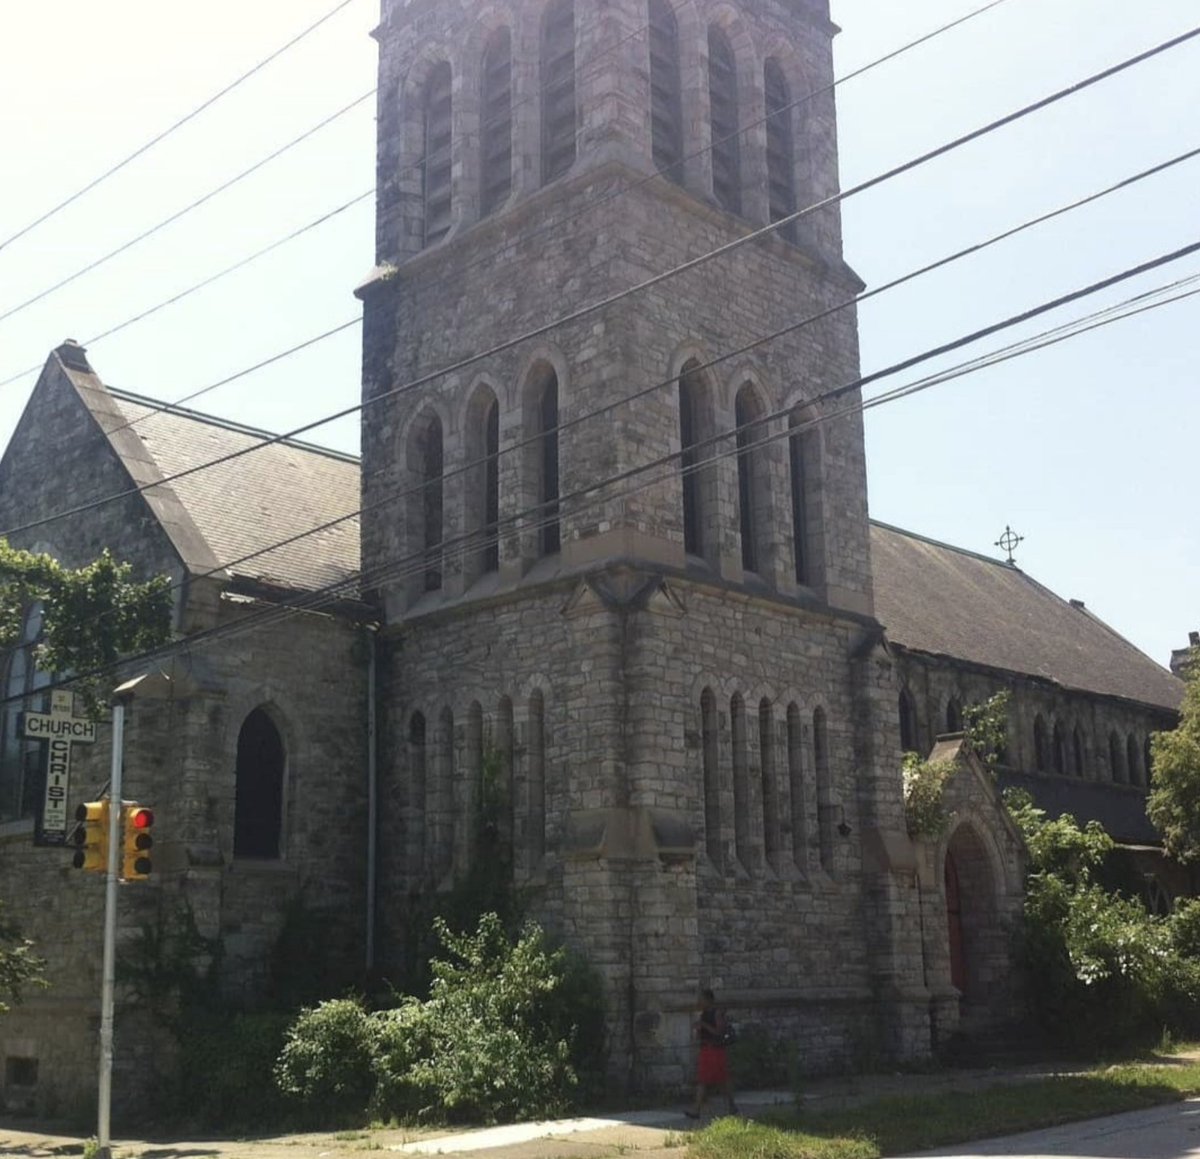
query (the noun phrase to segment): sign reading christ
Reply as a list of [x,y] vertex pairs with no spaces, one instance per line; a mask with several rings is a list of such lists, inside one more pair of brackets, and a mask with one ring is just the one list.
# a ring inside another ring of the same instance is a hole
[[51,693],[50,713],[23,713],[20,727],[22,735],[27,739],[45,742],[45,791],[34,833],[34,844],[39,845],[64,845],[67,838],[67,804],[72,748],[75,743],[92,743],[97,739],[95,722],[74,715],[74,696],[68,691],[56,690]]

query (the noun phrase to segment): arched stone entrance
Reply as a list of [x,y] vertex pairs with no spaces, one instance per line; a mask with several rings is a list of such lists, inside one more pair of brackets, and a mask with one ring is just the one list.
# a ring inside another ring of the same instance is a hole
[[971,824],[962,824],[953,833],[946,849],[943,866],[946,913],[946,925],[951,981],[962,995],[964,1018],[972,1008],[986,1008],[993,986],[1006,972],[1008,960],[1007,945],[1008,932],[1000,921],[996,876],[984,842]]

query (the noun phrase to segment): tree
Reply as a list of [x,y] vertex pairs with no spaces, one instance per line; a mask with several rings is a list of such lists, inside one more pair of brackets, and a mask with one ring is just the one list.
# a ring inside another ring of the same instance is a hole
[[79,569],[67,569],[50,556],[16,549],[0,537],[0,652],[14,645],[19,638],[25,612],[34,601],[43,604],[43,637],[36,657],[39,667],[49,672],[78,674],[77,686],[91,715],[98,716],[102,683],[100,674],[112,668],[123,654],[155,647],[170,639],[171,605],[170,579],[162,575],[143,583],[133,581],[131,564],[116,562],[107,549],[93,562]]
[[43,987],[47,985],[44,976],[45,962],[34,954],[32,942],[22,937],[17,926],[3,916],[3,906],[0,902],[0,1014],[7,1013],[11,1004],[21,1001],[23,989],[28,986]]
[[1151,737],[1152,785],[1147,804],[1148,816],[1162,836],[1165,850],[1183,863],[1200,859],[1200,650],[1194,650],[1187,666],[1186,687],[1179,725],[1173,731],[1153,733]]

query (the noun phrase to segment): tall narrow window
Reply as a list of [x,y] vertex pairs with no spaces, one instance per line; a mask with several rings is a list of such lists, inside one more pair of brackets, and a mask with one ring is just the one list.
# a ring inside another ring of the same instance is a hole
[[559,519],[559,434],[558,377],[551,371],[541,390],[538,409],[540,462],[539,477],[540,487],[538,495],[541,555],[557,554],[561,546],[561,531]]
[[696,363],[692,360],[684,367],[678,382],[678,395],[681,455],[680,463],[683,512],[684,545],[686,553],[701,556],[708,555],[715,545],[709,543],[711,527],[710,510],[714,496],[714,467],[710,460],[715,450],[711,440],[713,425],[710,394],[706,383],[695,369]]
[[902,689],[899,695],[898,704],[901,747],[903,752],[914,752],[918,750],[917,724],[915,702],[910,692],[906,689]]
[[682,183],[682,112],[678,30],[673,8],[666,0],[648,0],[652,152],[655,165],[671,180]]
[[497,753],[500,765],[498,782],[495,786],[494,799],[495,813],[494,822],[499,843],[498,848],[507,866],[511,870],[513,863],[515,780],[515,733],[512,700],[506,696],[499,700],[497,716]]
[[820,856],[821,865],[827,872],[833,870],[833,851],[834,811],[827,735],[826,716],[823,708],[818,708],[813,712],[812,732],[813,754],[816,779]]
[[423,586],[425,591],[440,590],[442,583],[443,496],[443,433],[441,419],[435,414],[429,411],[418,420],[413,429],[413,442],[410,451],[416,460],[415,469],[420,485],[419,493],[410,504],[410,510],[420,528],[419,543],[424,559]]
[[543,862],[545,854],[546,824],[545,714],[544,699],[541,690],[535,690],[531,695],[529,703],[529,723],[528,750],[529,772],[529,840],[528,845],[531,868],[536,868]]
[[576,153],[575,28],[573,0],[552,0],[543,17],[541,36],[542,161],[542,180],[545,184],[566,172],[574,162]]
[[766,448],[757,445],[767,436],[767,429],[761,421],[763,410],[751,385],[745,384],[739,390],[735,399],[735,411],[738,485],[742,564],[746,571],[759,572],[765,568],[766,511],[768,490],[766,471]]
[[1034,759],[1035,769],[1040,772],[1045,772],[1049,770],[1050,756],[1046,725],[1042,715],[1038,714],[1035,718],[1033,730],[1034,752]]
[[281,839],[285,750],[279,731],[265,710],[259,708],[251,712],[244,721],[238,736],[235,777],[236,781],[233,855],[238,858],[279,859],[281,851]]
[[484,745],[482,708],[478,701],[473,701],[468,708],[466,742],[466,757],[462,788],[462,808],[460,814],[464,826],[463,841],[466,863],[473,864],[480,852],[480,832],[483,825],[484,793]]
[[467,531],[476,537],[467,581],[474,582],[481,575],[496,571],[499,566],[499,408],[495,393],[482,383],[473,395],[467,412],[466,429],[466,454],[469,466],[466,487]]
[[794,410],[789,417],[789,459],[792,507],[793,554],[795,578],[798,584],[816,588],[820,582],[821,525],[820,512],[821,466],[820,435],[811,417]]
[[43,711],[47,706],[45,692],[40,692],[51,679],[51,674],[39,669],[36,662],[36,651],[41,639],[43,620],[42,604],[36,602],[26,611],[18,641],[11,652],[6,677],[0,687],[8,703],[0,707],[0,822],[35,817],[39,800],[44,794],[44,778],[40,743],[26,740],[19,733],[20,714],[25,711]]
[[1127,739],[1126,762],[1129,783],[1133,785],[1143,785],[1142,777],[1140,748],[1134,735],[1130,733]]
[[705,837],[706,850],[711,863],[719,869],[723,868],[724,861],[722,844],[721,827],[718,720],[715,697],[712,691],[706,687],[701,696],[701,743],[703,774]]
[[1117,733],[1114,731],[1110,733],[1109,744],[1110,776],[1115,783],[1126,783],[1127,779],[1122,745]]
[[801,869],[807,869],[807,830],[804,793],[803,762],[803,729],[799,707],[794,703],[790,703],[787,710],[787,751],[790,800],[792,851],[794,862]]
[[711,137],[711,156],[713,175],[713,193],[719,204],[731,212],[738,213],[741,209],[741,182],[739,132],[738,84],[736,59],[728,39],[720,28],[714,25],[708,31],[708,71]]
[[730,703],[730,730],[731,736],[735,850],[738,861],[748,870],[753,869],[753,861],[750,837],[749,788],[746,715],[744,700],[740,694],[734,694]]
[[427,857],[431,843],[427,835],[427,828],[429,824],[427,772],[427,732],[425,715],[418,711],[412,714],[409,724],[409,756],[408,823],[405,827],[405,837],[409,861],[409,871],[413,878],[422,878],[425,873]]
[[946,715],[946,726],[948,734],[956,734],[963,731],[962,712],[959,701],[951,696],[947,704]]
[[433,67],[425,86],[423,108],[423,156],[421,162],[424,217],[424,242],[427,247],[444,237],[450,228],[452,201],[451,187],[452,165],[451,143],[452,139],[452,77],[449,63],[441,62]]
[[1059,776],[1067,773],[1068,762],[1065,733],[1060,722],[1056,722],[1053,731],[1053,755],[1054,770]]
[[780,822],[778,793],[774,755],[773,717],[770,701],[764,698],[759,705],[759,735],[764,845],[766,856],[773,862],[779,851],[780,841]]
[[1083,736],[1080,727],[1076,725],[1073,731],[1073,756],[1074,772],[1076,776],[1082,778],[1085,771],[1085,752]]
[[454,806],[453,795],[455,779],[454,718],[452,709],[445,707],[439,717],[436,806],[429,828],[433,849],[433,864],[438,881],[444,879],[453,867],[453,826]]
[[[794,136],[791,99],[788,85],[779,61],[772,59],[765,62],[764,81],[766,112],[767,161],[770,221],[774,223],[789,217],[796,212]],[[794,242],[796,238],[796,221],[791,221],[777,231],[778,235]]]
[[480,216],[488,216],[507,200],[512,188],[512,51],[510,30],[505,26],[494,31],[488,39],[481,62],[481,167]]

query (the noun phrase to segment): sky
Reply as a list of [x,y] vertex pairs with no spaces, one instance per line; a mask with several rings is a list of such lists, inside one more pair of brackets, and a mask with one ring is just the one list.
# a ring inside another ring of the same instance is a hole
[[[353,290],[373,266],[373,206],[369,197],[236,272],[108,338],[89,340],[369,191],[374,183],[374,99],[367,99],[225,192],[35,304],[22,304],[200,198],[374,88],[376,0],[354,0],[309,36],[60,214],[4,245],[20,229],[182,117],[335,7],[335,0],[210,0],[202,6],[159,0],[58,0],[54,5],[11,5],[0,44],[0,316],[0,366],[0,381],[36,366],[66,337],[81,341],[105,383],[174,401],[360,316]],[[1200,296],[1176,302],[867,412],[869,501],[873,517],[990,556],[1007,525],[1023,536],[1016,563],[1065,598],[1076,598],[1162,664],[1200,623],[1194,444],[1200,424]],[[874,287],[1200,145],[1200,38],[842,203],[847,262]],[[1192,29],[1192,0],[1008,0],[837,89],[842,188],[853,186],[1099,70]],[[858,321],[866,374],[1200,239],[1199,158],[861,304]],[[359,401],[359,329],[354,327],[205,395],[195,408],[271,431],[290,430]],[[840,77],[981,6],[984,0],[833,0],[836,74]],[[946,359],[881,382],[878,391],[1200,271],[1194,255]],[[0,448],[7,444],[37,372],[0,386]],[[350,417],[308,434],[309,440],[356,452],[358,420]]]

